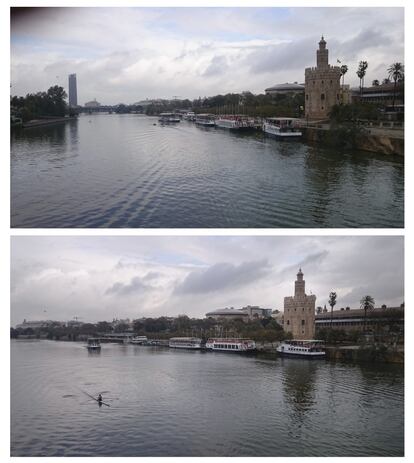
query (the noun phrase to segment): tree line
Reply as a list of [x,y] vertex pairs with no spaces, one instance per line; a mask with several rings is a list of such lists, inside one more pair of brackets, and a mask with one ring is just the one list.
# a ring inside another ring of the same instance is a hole
[[[179,336],[190,336],[199,337],[206,340],[210,337],[243,337],[253,339],[257,342],[274,342],[289,338],[290,334],[284,332],[282,327],[272,318],[268,318],[247,321],[240,319],[227,320],[201,319],[190,318],[184,314],[175,318],[161,317],[140,319],[133,322],[132,332],[136,335],[141,335],[149,338],[166,339]],[[57,324],[34,329],[33,328],[17,329],[11,328],[11,338],[17,338],[21,336],[32,336],[40,338],[59,340],[65,339],[75,341],[79,339],[91,336],[97,336],[101,334],[120,333],[131,331],[130,325],[121,323],[113,327],[111,323],[104,321],[96,323],[85,323],[73,326],[64,326]]]

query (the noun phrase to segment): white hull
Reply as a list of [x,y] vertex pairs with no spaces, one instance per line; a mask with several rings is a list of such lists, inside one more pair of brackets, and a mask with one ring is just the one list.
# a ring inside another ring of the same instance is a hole
[[194,350],[201,349],[201,345],[199,344],[197,345],[169,345],[170,348],[183,349],[189,349]]
[[298,345],[294,345],[287,343],[283,343],[277,347],[276,350],[281,356],[312,359],[321,358],[325,358],[326,352],[321,349],[320,348],[316,350],[313,348]]
[[247,352],[252,352],[256,350],[256,346],[254,341],[250,340],[233,341],[224,339],[222,340],[208,340],[206,344],[206,349],[212,351],[244,353]]
[[209,127],[213,127],[215,126],[215,122],[213,121],[201,121],[196,119],[195,123],[198,125],[206,126]]
[[279,138],[287,138],[285,139],[299,138],[302,136],[302,132],[298,130],[292,131],[281,131],[279,127],[272,125],[273,124],[264,123],[263,126],[263,130],[264,132],[275,136]]
[[252,128],[252,126],[249,122],[245,121],[240,121],[228,119],[217,119],[215,123],[216,126],[222,128],[233,130],[247,129]]

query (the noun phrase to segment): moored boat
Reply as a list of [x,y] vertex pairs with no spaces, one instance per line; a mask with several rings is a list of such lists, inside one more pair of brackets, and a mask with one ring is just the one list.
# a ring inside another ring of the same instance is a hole
[[142,345],[147,343],[148,341],[147,336],[135,336],[131,338],[130,343],[136,345]]
[[101,348],[100,342],[98,338],[88,338],[86,347],[88,350],[89,351],[99,351]]
[[183,117],[184,120],[191,121],[195,121],[196,117],[195,113],[191,111],[190,111],[186,113],[185,113]]
[[171,348],[192,349],[201,349],[201,344],[202,340],[200,338],[188,337],[175,337],[169,339],[169,347]]
[[195,123],[199,125],[207,126],[208,127],[215,126],[215,116],[212,114],[198,114],[195,119]]
[[252,119],[242,115],[221,115],[216,119],[215,123],[217,127],[224,128],[232,130],[236,130],[249,129],[254,128],[254,122]]
[[302,135],[299,124],[299,120],[294,118],[286,118],[276,117],[274,118],[267,118],[264,122],[262,127],[264,132],[268,134],[276,136],[277,138],[284,139],[300,138]]
[[319,358],[323,358],[327,355],[323,347],[325,341],[317,340],[291,340],[281,342],[279,346],[276,349],[279,354],[283,356],[314,359]]
[[158,121],[162,123],[178,123],[180,122],[180,118],[175,114],[170,112],[164,112],[159,115],[159,117]]
[[256,350],[256,346],[255,341],[250,339],[238,338],[211,338],[207,340],[207,341],[205,346],[207,350],[216,351],[237,352],[242,353],[247,352],[251,352]]

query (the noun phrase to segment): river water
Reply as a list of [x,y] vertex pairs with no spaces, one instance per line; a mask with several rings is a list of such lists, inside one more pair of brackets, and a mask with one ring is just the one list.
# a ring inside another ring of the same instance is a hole
[[[11,456],[402,456],[404,451],[404,381],[403,368],[395,365],[356,365],[294,359],[267,360],[259,357],[244,357],[237,354],[176,351],[163,348],[104,344],[100,354],[90,354],[81,343],[47,341],[11,341]],[[97,395],[100,391],[110,407],[100,406],[83,392]]]
[[11,223],[13,227],[89,227],[212,228],[367,227],[404,227],[404,164],[402,159],[363,152],[325,148],[297,142],[281,142],[258,133],[241,135],[217,128],[204,129],[184,121],[176,125],[162,126],[153,118],[140,115],[102,115],[81,116],[78,120],[65,124],[13,132],[11,144]]

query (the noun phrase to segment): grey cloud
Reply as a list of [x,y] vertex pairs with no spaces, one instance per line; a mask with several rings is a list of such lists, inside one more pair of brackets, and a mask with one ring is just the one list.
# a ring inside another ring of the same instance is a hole
[[111,287],[106,290],[105,294],[112,295],[120,295],[122,296],[142,293],[153,288],[146,284],[138,277],[133,277],[129,283],[127,284],[119,282],[114,283]]
[[304,269],[311,265],[315,265],[320,264],[328,257],[329,253],[326,249],[315,253],[310,254],[301,260],[296,264],[291,265],[283,268],[279,271],[279,275],[287,278],[291,278],[292,274],[300,268]]
[[206,77],[209,77],[224,74],[227,70],[229,66],[228,63],[227,58],[224,56],[217,56],[213,57],[209,65],[202,75]]
[[249,65],[252,72],[256,73],[277,72],[281,70],[303,69],[313,64],[315,60],[315,45],[319,39],[315,37],[307,37],[300,40],[296,40],[289,43],[283,43],[276,45],[268,45],[257,49],[248,55],[245,61],[247,65]]
[[205,270],[197,270],[189,273],[182,283],[177,286],[174,292],[177,294],[209,293],[227,288],[239,286],[243,284],[248,284],[265,276],[270,272],[271,266],[267,259],[248,262],[244,262],[239,265],[235,265],[230,263],[219,263],[212,266]]

